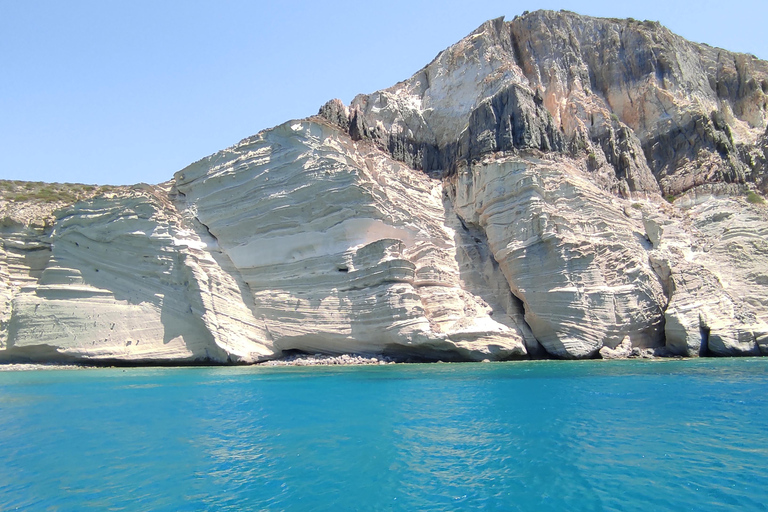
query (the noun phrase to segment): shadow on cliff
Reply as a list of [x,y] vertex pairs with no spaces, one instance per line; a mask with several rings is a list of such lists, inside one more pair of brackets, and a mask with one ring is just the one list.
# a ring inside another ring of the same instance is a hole
[[518,332],[522,337],[529,357],[536,359],[550,357],[544,348],[535,338],[524,318],[525,314],[524,303],[512,294],[509,284],[493,255],[484,231],[478,226],[467,223],[456,214],[449,202],[445,209],[445,224],[453,229],[457,261],[463,288],[468,292],[481,298],[491,307],[493,320]]

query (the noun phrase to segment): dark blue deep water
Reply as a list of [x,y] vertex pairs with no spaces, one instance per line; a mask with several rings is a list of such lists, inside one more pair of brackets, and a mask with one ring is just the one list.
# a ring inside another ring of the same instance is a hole
[[118,369],[0,372],[0,510],[365,510],[525,510],[529,511],[594,510],[768,510],[768,362],[768,358],[727,360],[538,362],[475,364],[392,365],[379,367]]

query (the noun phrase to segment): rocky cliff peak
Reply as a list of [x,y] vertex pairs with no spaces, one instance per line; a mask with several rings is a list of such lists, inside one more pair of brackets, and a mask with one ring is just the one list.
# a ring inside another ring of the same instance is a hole
[[460,42],[439,53],[433,61],[410,78],[387,89],[354,98],[346,121],[356,136],[371,139],[414,168],[449,174],[466,162],[497,151],[526,150],[565,152],[582,160],[600,186],[621,193],[641,192],[677,195],[701,184],[754,182],[760,187],[766,187],[765,152],[760,140],[768,125],[768,63],[754,57],[687,41],[656,22],[595,18],[564,11],[535,11],[506,22],[501,18],[486,22]]

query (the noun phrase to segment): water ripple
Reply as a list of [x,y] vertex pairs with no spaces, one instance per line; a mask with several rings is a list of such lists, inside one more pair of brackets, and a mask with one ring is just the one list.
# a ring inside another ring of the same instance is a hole
[[461,510],[766,510],[768,482],[764,424],[768,418],[768,360],[706,360],[658,362],[540,362],[481,365],[418,365],[365,368],[224,368],[0,372],[0,510],[26,509],[33,510]]

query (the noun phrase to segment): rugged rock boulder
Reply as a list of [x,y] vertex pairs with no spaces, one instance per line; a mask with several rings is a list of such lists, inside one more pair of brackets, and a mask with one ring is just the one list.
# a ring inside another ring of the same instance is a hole
[[768,190],[768,62],[685,41],[654,22],[589,18],[566,12],[537,11],[506,21],[494,19],[439,55],[416,75],[386,90],[356,97],[349,106],[332,99],[315,116],[269,129],[187,167],[165,185],[132,187],[47,206],[3,198],[0,268],[0,360],[248,363],[276,357],[287,351],[334,354],[351,352],[446,360],[618,357],[661,355],[765,355],[768,351],[768,222],[761,194]]

